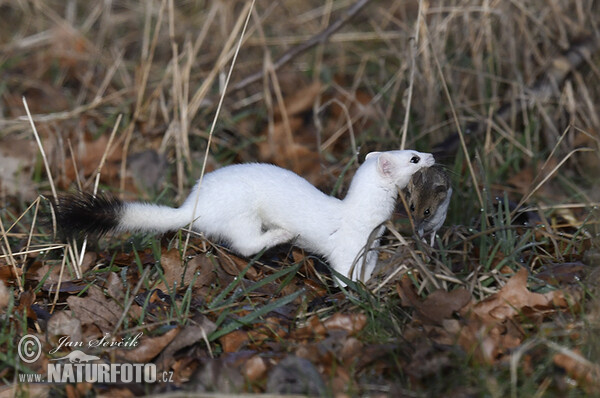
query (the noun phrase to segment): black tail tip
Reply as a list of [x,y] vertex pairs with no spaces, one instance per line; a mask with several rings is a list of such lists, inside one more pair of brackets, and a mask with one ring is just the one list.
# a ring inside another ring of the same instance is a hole
[[53,203],[54,210],[58,232],[63,238],[72,238],[88,234],[100,236],[109,232],[117,228],[120,220],[124,205],[122,201],[112,195],[106,194],[102,194],[94,195],[90,193],[82,192],[72,194],[66,194],[59,196],[58,201]]

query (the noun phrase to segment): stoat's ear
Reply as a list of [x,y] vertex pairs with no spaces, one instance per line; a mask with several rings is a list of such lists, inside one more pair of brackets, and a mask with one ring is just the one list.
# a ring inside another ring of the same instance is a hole
[[382,152],[372,152],[368,153],[365,157],[365,161],[366,160],[373,156],[380,154]]
[[380,153],[380,154],[377,160],[377,170],[379,174],[383,176],[388,178],[393,176],[396,169],[396,166],[393,155],[391,155],[388,153]]

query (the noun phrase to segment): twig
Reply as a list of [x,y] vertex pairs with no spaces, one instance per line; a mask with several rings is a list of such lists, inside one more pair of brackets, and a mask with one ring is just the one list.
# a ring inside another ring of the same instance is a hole
[[51,172],[47,158],[39,136],[31,115],[27,102],[23,95],[22,99],[24,106],[34,134],[37,143],[42,156],[42,157],[50,185],[55,201],[59,200],[57,194],[54,184]]
[[414,77],[416,66],[416,54],[415,50],[418,44],[422,10],[422,0],[419,0],[418,4],[417,19],[415,25],[415,32],[413,37],[411,37],[409,45],[411,62],[410,69],[409,84],[407,96],[407,100],[404,119],[401,135],[401,144],[400,148],[401,150],[405,149],[409,117],[411,105],[414,82]]
[[[334,33],[338,30],[358,13],[370,0],[358,0],[355,4],[348,9],[340,18],[328,26],[327,28],[311,37],[309,40],[292,48],[283,54],[278,60],[273,63],[273,70],[276,71],[296,57],[315,46],[324,42]],[[236,84],[231,88],[230,93],[243,89],[249,85],[258,81],[263,77],[264,71],[261,70],[247,77]]]
[[4,241],[6,245],[6,251],[4,257],[7,257],[9,262],[12,266],[16,281],[20,292],[25,292],[19,276],[15,259],[13,255],[7,235],[2,222],[1,215],[0,217],[0,232]]

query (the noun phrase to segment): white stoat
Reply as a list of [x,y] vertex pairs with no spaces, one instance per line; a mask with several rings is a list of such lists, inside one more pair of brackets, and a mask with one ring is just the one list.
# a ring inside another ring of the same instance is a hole
[[[353,178],[346,197],[342,200],[326,195],[301,177],[291,171],[267,164],[242,164],[227,166],[207,174],[193,189],[181,207],[175,208],[141,202],[122,202],[116,199],[101,196],[97,198],[84,194],[63,197],[56,208],[58,224],[67,234],[132,230],[164,232],[185,227],[193,221],[192,228],[210,237],[227,241],[234,251],[244,256],[249,256],[282,243],[293,241],[295,245],[325,257],[336,271],[354,280],[368,281],[376,264],[377,256],[374,251],[365,250],[371,233],[378,228],[369,249],[375,248],[384,228],[380,225],[391,217],[399,189],[405,188],[413,174],[423,168],[434,164],[433,155],[410,150],[369,153]],[[361,254],[367,252],[364,263]]]

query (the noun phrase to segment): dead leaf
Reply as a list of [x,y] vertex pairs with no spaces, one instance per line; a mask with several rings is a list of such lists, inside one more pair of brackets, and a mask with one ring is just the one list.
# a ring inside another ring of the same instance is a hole
[[7,306],[10,300],[11,295],[11,291],[7,288],[2,280],[0,280],[0,310]]
[[585,386],[588,392],[596,394],[600,393],[600,365],[595,364],[590,362],[581,356],[580,350],[576,349],[572,351],[574,355],[569,355],[565,353],[558,353],[554,355],[553,360],[554,364],[564,369],[569,376],[577,380]]
[[[220,251],[218,256],[221,267],[225,272],[231,276],[238,276],[248,265],[248,261],[230,253],[227,253],[223,251]],[[259,274],[253,266],[246,271],[245,277],[252,280],[257,280]]]
[[82,334],[82,328],[81,321],[76,317],[70,314],[70,312],[65,311],[61,311],[53,314],[48,322],[47,329],[48,342],[55,347],[58,346],[58,340],[64,336],[68,336],[70,341],[75,342],[79,342],[83,341]]
[[222,336],[219,340],[224,351],[229,353],[238,351],[241,347],[248,343],[249,339],[250,340],[247,332],[242,330],[237,330]]
[[164,348],[179,334],[180,330],[179,328],[173,328],[161,336],[155,337],[144,337],[140,339],[140,345],[133,349],[120,348],[115,351],[115,355],[119,358],[128,362],[143,363],[149,362],[163,351]]
[[84,274],[96,264],[97,255],[98,254],[92,251],[86,251],[81,266],[81,270],[82,274]]
[[362,330],[366,324],[367,319],[365,315],[361,313],[353,314],[345,314],[337,313],[323,322],[324,326],[328,331],[333,330],[343,330],[350,334],[354,334]]
[[33,200],[37,195],[34,181],[32,177],[36,158],[37,150],[35,143],[32,139],[16,139],[2,139],[0,142],[0,192],[6,195],[20,197],[28,201]]
[[[0,280],[2,280],[6,282],[14,281],[15,277],[14,268],[4,263],[0,265]],[[22,270],[21,268],[17,268],[16,270],[19,276],[19,278],[22,274]]]
[[181,256],[177,248],[172,248],[171,250],[165,251],[161,254],[160,263],[163,270],[164,280],[161,280],[157,287],[159,289],[165,292],[171,291],[176,284],[175,290],[181,286],[181,282],[183,269]]
[[347,363],[356,359],[359,358],[364,348],[364,344],[354,337],[350,337],[345,340],[342,348],[339,353],[339,357],[342,362]]
[[167,369],[167,361],[174,361],[173,355],[181,349],[192,345],[207,338],[208,335],[216,330],[216,325],[205,316],[200,314],[198,314],[190,323],[186,324],[183,328],[161,353],[156,362],[159,369]]
[[524,335],[514,318],[521,314],[526,314],[530,317],[543,311],[554,311],[559,308],[567,308],[568,300],[560,300],[566,295],[561,291],[553,291],[543,294],[530,292],[527,288],[528,271],[522,267],[502,288],[499,292],[476,304],[471,303],[461,310],[461,315],[467,320],[467,324],[459,330],[458,343],[468,352],[474,352],[476,358],[483,362],[492,363],[503,357],[507,351],[516,347],[522,343]]
[[21,314],[25,311],[29,319],[37,320],[37,316],[31,307],[36,300],[36,295],[32,290],[28,290],[20,294],[19,302],[14,311]]
[[110,296],[116,300],[123,300],[125,297],[125,293],[126,289],[120,276],[115,272],[109,272],[107,279],[107,284],[106,288]]
[[306,178],[314,184],[319,184],[324,181],[320,166],[320,159],[314,127],[308,124],[302,113],[312,111],[312,107],[321,90],[321,84],[317,82],[306,87],[294,91],[294,94],[284,99],[287,115],[286,119],[282,118],[280,108],[274,107],[274,122],[260,134],[268,139],[258,144],[260,161],[272,163],[285,168],[290,169]]
[[44,284],[49,286],[53,284],[56,285],[60,281],[62,282],[71,280],[70,273],[66,270],[64,270],[68,272],[63,272],[63,276],[61,280],[60,273],[61,267],[39,261],[35,261],[26,271],[26,278],[38,281],[46,279],[45,280]]
[[423,302],[417,301],[415,308],[418,312],[419,318],[440,326],[444,320],[451,318],[454,313],[458,311],[470,302],[472,297],[470,293],[465,288],[458,288],[449,292],[442,290],[433,291]]
[[88,296],[84,297],[80,297],[72,296],[67,298],[67,302],[72,310],[83,325],[88,324],[94,324],[99,327],[102,332],[111,332],[121,316],[122,310],[118,304],[111,300],[106,298],[102,290],[95,286],[91,286],[88,290]]
[[216,278],[216,274],[214,272],[214,266],[210,260],[204,255],[196,255],[187,262],[187,266],[183,278],[183,286],[187,288],[193,281],[195,287],[209,286]]
[[318,316],[314,315],[309,318],[306,323],[307,323],[305,327],[295,329],[292,333],[292,337],[296,339],[308,339],[313,338],[318,336],[323,337],[327,332],[326,328],[321,321]]
[[254,382],[264,377],[266,373],[267,369],[267,365],[265,361],[261,356],[255,355],[248,360],[242,367],[242,371],[245,376],[250,382]]
[[[516,173],[507,180],[507,183],[517,188],[518,192],[524,195],[529,193],[533,188],[537,184],[546,178],[552,170],[559,164],[555,158],[551,158],[544,169],[541,168],[542,164],[538,164],[536,169],[532,168],[535,166],[529,166]],[[551,184],[544,183],[536,193],[537,196],[547,198],[556,196],[556,191],[552,189]]]
[[561,263],[559,264],[551,263],[541,268],[540,272],[536,273],[536,277],[550,284],[556,285],[560,285],[577,283],[583,279],[586,269],[585,265],[581,262],[572,262],[568,263]]
[[[288,116],[294,116],[308,111],[312,111],[313,105],[316,99],[319,95],[323,85],[317,81],[305,87],[298,89],[291,96],[287,97],[284,101],[285,108]],[[274,110],[274,118],[281,118],[281,111],[279,107],[275,105]]]
[[[79,144],[74,146],[75,153],[73,156],[78,169],[75,169],[72,158],[69,155],[64,162],[64,175],[60,180],[60,186],[66,188],[76,179],[76,174],[79,174],[80,178],[86,178],[92,176],[96,171],[107,148],[109,138],[109,134],[104,134],[95,139],[88,135]],[[101,175],[101,182],[110,183],[118,180],[123,147],[118,145],[113,144],[107,157]]]
[[486,324],[494,323],[500,321],[513,317],[518,314],[523,308],[528,307],[533,309],[547,307],[552,305],[553,291],[546,294],[531,293],[527,288],[528,271],[522,267],[502,288],[499,292],[476,304],[471,308],[467,307],[463,309],[464,313],[471,311]]

